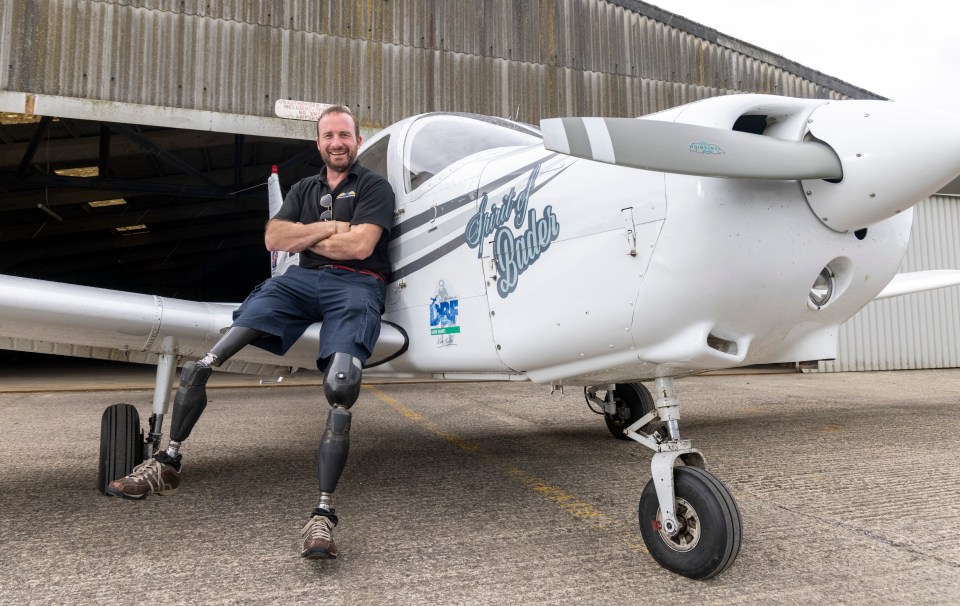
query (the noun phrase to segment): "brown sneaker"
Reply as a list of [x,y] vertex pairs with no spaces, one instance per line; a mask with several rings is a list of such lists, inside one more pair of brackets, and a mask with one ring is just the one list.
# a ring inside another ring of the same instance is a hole
[[171,464],[159,461],[154,457],[137,466],[129,475],[111,482],[106,489],[105,493],[129,499],[142,499],[151,494],[157,494],[169,496],[175,494],[180,483],[180,471]]
[[331,531],[336,523],[327,516],[319,515],[313,515],[301,531],[302,541],[302,548],[301,557],[311,559],[335,559],[337,555],[337,550],[331,535]]

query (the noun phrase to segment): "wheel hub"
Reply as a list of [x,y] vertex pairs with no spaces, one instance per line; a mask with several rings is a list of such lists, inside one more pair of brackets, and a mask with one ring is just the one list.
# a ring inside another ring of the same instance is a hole
[[658,510],[656,523],[655,527],[664,543],[674,551],[685,552],[694,549],[699,542],[701,535],[701,526],[698,514],[686,499],[676,497],[675,502],[675,508],[678,525],[677,532],[672,536],[663,525],[662,512]]
[[631,412],[629,406],[620,398],[615,398],[616,406],[616,413],[611,418],[614,423],[619,426],[625,426],[627,421],[630,417]]

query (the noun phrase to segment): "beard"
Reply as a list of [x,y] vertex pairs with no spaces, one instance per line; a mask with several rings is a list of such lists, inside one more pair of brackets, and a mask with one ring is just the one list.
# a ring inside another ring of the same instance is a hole
[[346,154],[333,155],[328,151],[321,151],[321,159],[328,168],[338,171],[342,171],[347,169],[355,162],[357,155],[356,151],[352,151],[348,150]]

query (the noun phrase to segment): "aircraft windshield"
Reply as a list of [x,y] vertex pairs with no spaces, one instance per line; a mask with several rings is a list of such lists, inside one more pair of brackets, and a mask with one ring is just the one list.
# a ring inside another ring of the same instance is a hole
[[406,138],[404,162],[406,188],[409,193],[448,166],[461,159],[481,151],[502,147],[527,146],[539,143],[541,139],[537,131],[514,122],[488,117],[457,115],[435,115],[422,118],[413,124]]

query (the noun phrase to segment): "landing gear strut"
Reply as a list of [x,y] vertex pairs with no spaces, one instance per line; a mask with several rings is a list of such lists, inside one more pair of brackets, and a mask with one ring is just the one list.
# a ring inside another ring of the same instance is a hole
[[131,404],[117,404],[110,406],[104,411],[101,421],[101,435],[97,484],[97,489],[104,494],[107,486],[113,480],[127,475],[138,465],[155,454],[160,448],[164,415],[169,408],[171,390],[176,370],[177,342],[175,337],[167,336],[162,343],[157,368],[157,375],[154,391],[152,411],[147,434],[142,429],[138,410]]
[[[652,477],[644,489],[639,502],[639,525],[644,542],[651,556],[661,565],[675,573],[695,579],[707,579],[727,569],[737,557],[741,545],[742,523],[738,507],[730,491],[721,481],[706,470],[704,456],[691,446],[690,440],[681,439],[679,423],[679,403],[674,391],[672,377],[656,378],[655,396],[652,407],[646,406],[645,389],[640,384],[608,386],[607,397],[601,402],[597,395],[597,388],[588,388],[588,401],[603,403],[608,427],[616,436],[615,427],[624,437],[637,441],[654,451],[651,467]],[[629,423],[624,427],[617,424],[624,411],[629,411]],[[635,409],[643,411],[642,415],[634,414]]]

